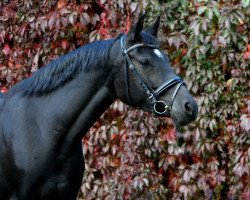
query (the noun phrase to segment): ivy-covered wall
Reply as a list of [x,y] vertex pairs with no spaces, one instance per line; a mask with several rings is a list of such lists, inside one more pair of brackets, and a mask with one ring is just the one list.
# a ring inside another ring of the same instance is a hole
[[[242,199],[246,200],[250,198],[250,169],[249,165],[250,149],[250,100],[249,96],[250,58],[250,0],[221,0],[217,1],[201,0],[161,0],[157,1],[141,0],[132,1],[128,0],[91,0],[87,1],[53,0],[1,0],[0,8],[0,90],[5,93],[12,85],[30,75],[39,68],[53,59],[93,40],[110,38],[128,30],[142,11],[147,11],[147,24],[151,23],[157,16],[161,14],[161,28],[159,36],[163,49],[169,56],[174,70],[182,76],[199,104],[199,115],[197,121],[182,130],[177,135],[170,119],[154,118],[149,114],[130,108],[118,101],[111,106],[96,123],[83,140],[83,149],[86,160],[86,170],[83,184],[79,193],[79,199],[174,199]],[[177,137],[183,141],[177,144]]]

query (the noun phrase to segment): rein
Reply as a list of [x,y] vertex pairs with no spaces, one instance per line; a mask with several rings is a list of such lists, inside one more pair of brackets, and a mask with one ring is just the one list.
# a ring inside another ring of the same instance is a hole
[[[159,49],[158,45],[145,44],[141,43],[136,44],[126,49],[124,42],[124,40],[125,36],[122,36],[121,41],[121,45],[123,56],[125,56],[126,60],[128,64],[129,68],[147,95],[149,99],[153,112],[156,115],[161,115],[166,114],[170,116],[172,110],[172,106],[175,98],[181,86],[186,84],[181,80],[180,76],[175,76],[161,85],[155,90],[151,88],[149,84],[145,81],[137,70],[135,66],[131,60],[129,56],[129,52],[133,51],[134,49],[143,47],[155,49]],[[164,101],[159,99],[160,94],[168,89],[176,84],[176,87],[174,92],[172,96],[170,104],[168,104]],[[129,86],[128,74],[128,69],[127,69],[126,70],[127,84]],[[130,97],[129,88],[128,91],[129,100],[130,102]]]

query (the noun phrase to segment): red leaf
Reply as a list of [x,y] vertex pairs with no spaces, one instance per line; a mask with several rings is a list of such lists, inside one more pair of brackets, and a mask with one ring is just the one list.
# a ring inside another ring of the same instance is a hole
[[60,9],[66,6],[67,4],[68,3],[64,0],[59,0],[57,4],[58,9]]
[[107,29],[106,29],[102,27],[101,27],[99,32],[100,32],[101,35],[106,36],[107,34]]
[[163,139],[163,140],[167,141],[166,140],[170,142],[172,142],[176,140],[176,132],[174,128],[173,128],[169,130],[168,130],[166,134],[164,134]]
[[245,60],[250,59],[250,51],[246,52],[245,52],[243,56],[243,57]]
[[120,159],[118,158],[115,157],[111,158],[110,166],[116,168],[118,168],[119,167],[121,163],[120,164]]
[[4,47],[2,51],[6,56],[9,55],[11,50],[8,44],[4,44]]
[[131,17],[129,16],[127,16],[126,23],[126,28],[125,32],[128,32],[130,30],[131,26]]
[[68,46],[69,45],[67,40],[62,40],[61,45],[64,50],[66,50]]
[[0,91],[2,93],[7,93],[8,89],[6,87],[2,87]]

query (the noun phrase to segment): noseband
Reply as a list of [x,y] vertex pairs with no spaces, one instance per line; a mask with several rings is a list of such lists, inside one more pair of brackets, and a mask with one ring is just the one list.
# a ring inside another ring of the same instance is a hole
[[[131,71],[144,90],[148,97],[151,105],[153,109],[153,113],[156,115],[166,115],[170,116],[172,110],[172,106],[175,98],[181,86],[186,84],[181,80],[180,76],[175,76],[169,80],[168,80],[161,85],[155,90],[150,87],[147,83],[147,82],[143,80],[142,76],[140,74],[137,70],[135,66],[132,62],[129,56],[129,52],[130,52],[137,48],[143,47],[155,49],[159,49],[159,46],[155,45],[140,43],[134,45],[126,49],[124,42],[124,37],[126,36],[122,36],[121,41],[121,46],[123,54],[125,57]],[[167,104],[165,101],[159,100],[159,95],[170,88],[175,85],[176,88],[172,96],[170,104]],[[127,72],[129,70],[126,70],[126,74]],[[127,77],[127,81],[128,83],[128,79]],[[128,77],[127,73],[126,76]],[[128,93],[129,95],[129,90]],[[129,100],[130,102],[130,97]]]

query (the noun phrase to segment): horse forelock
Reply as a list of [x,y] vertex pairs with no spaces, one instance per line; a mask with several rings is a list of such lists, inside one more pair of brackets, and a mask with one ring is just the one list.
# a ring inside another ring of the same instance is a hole
[[159,41],[153,36],[150,34],[145,32],[141,32],[140,36],[142,37],[142,41],[146,44],[155,45],[159,45]]
[[45,66],[41,68],[37,71],[30,77],[25,79],[17,84],[11,88],[7,94],[9,96],[14,94],[17,92],[21,92],[24,96],[31,95],[42,95],[46,93],[50,92],[62,86],[67,82],[71,80],[78,74],[83,71],[86,73],[88,73],[94,70],[105,69],[104,67],[108,59],[110,50],[115,40],[111,38],[111,40],[93,42],[83,46],[75,50],[52,61]]

